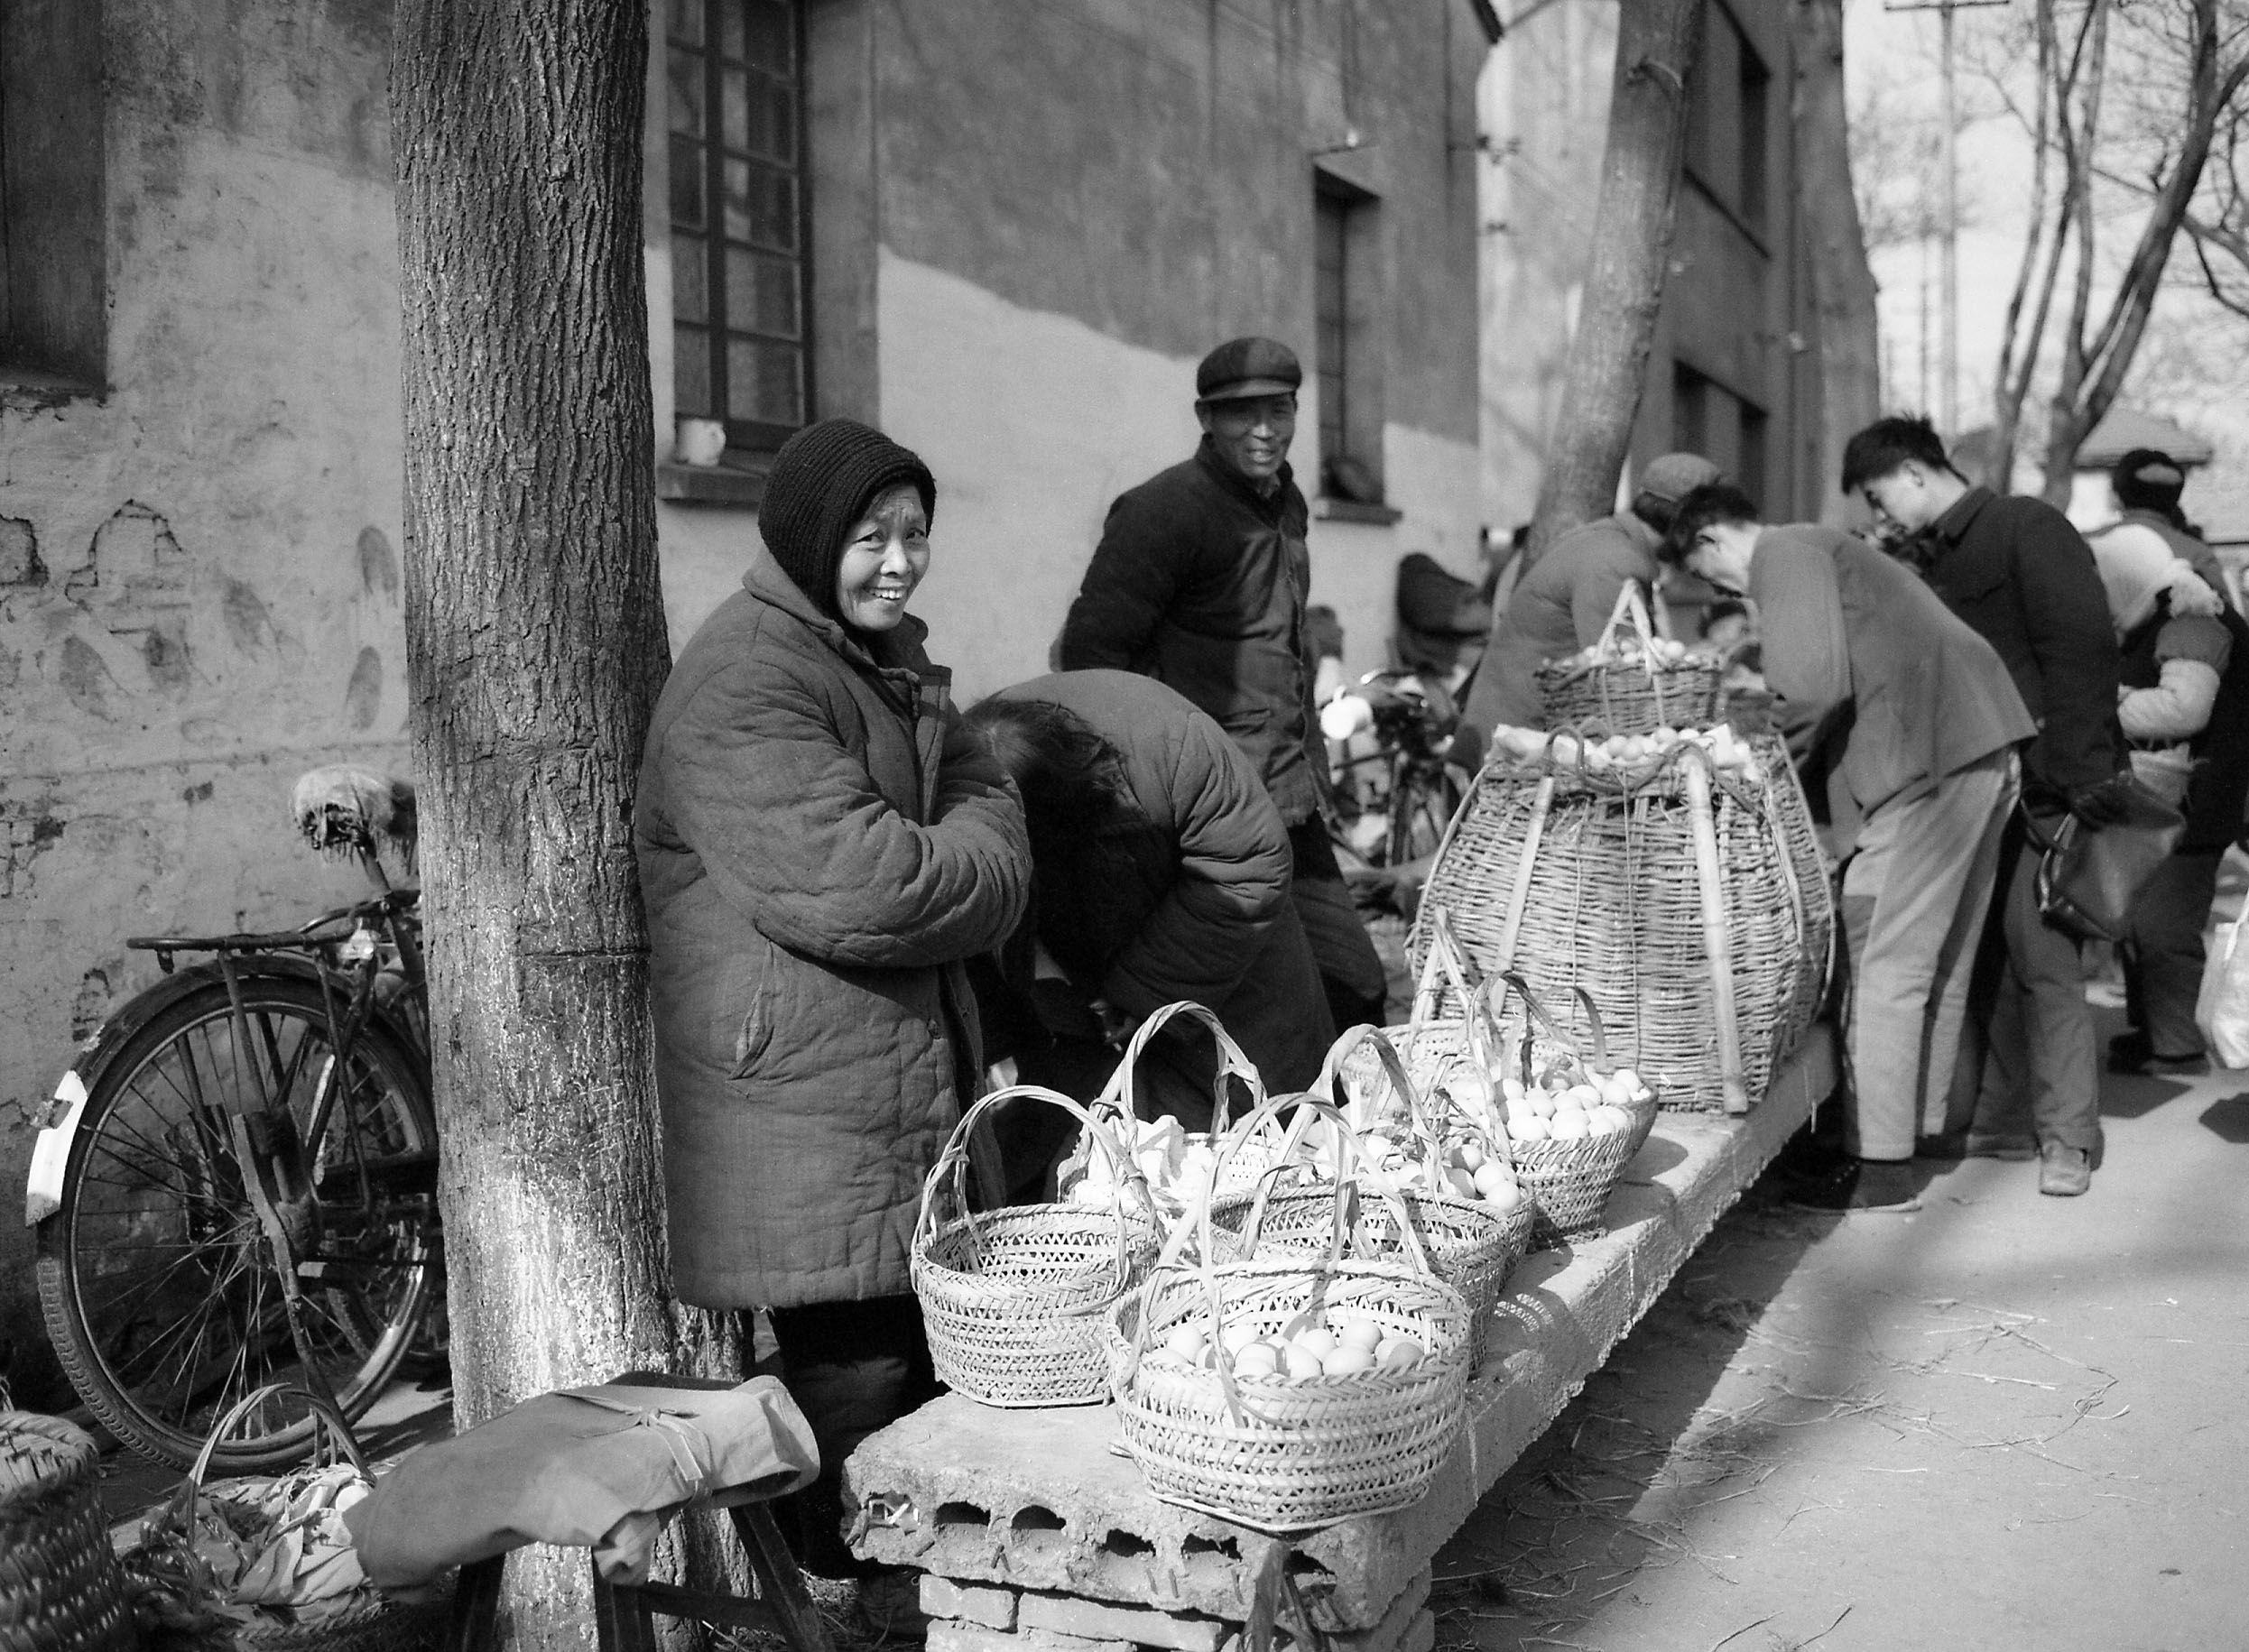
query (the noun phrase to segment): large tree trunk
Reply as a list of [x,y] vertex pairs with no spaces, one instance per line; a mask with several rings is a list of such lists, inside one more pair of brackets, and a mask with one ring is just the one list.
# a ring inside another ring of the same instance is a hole
[[[667,1286],[643,929],[630,835],[630,793],[648,718],[669,660],[655,552],[641,213],[646,0],[549,0],[539,5],[481,5],[471,0],[398,0],[393,92],[403,311],[408,656],[418,769],[457,1417],[468,1426],[532,1393],[640,1369],[699,1366],[701,1322],[674,1323]],[[591,1639],[583,1554],[533,1548],[512,1562],[507,1612],[518,1644],[574,1647]]]
[[1851,170],[1845,78],[1842,0],[1793,0],[1796,69],[1792,114],[1799,157],[1799,200],[1808,232],[1821,376],[1819,452],[1823,523],[1843,525],[1850,504],[1840,486],[1843,448],[1850,435],[1878,417],[1881,399],[1876,287],[1869,265]]
[[1566,362],[1561,396],[1527,549],[1533,559],[1561,531],[1610,510],[1635,420],[1665,281],[1683,146],[1687,78],[1699,47],[1706,0],[1625,0],[1620,7],[1612,97],[1588,271]]

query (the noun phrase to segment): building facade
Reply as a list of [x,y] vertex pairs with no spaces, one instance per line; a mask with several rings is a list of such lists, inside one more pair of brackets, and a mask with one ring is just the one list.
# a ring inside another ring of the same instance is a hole
[[[1355,669],[1383,661],[1397,559],[1414,549],[1471,566],[1479,522],[1476,79],[1498,22],[1482,0],[1016,0],[928,6],[898,0],[653,0],[648,89],[646,235],[660,553],[675,648],[736,583],[754,549],[760,474],[782,437],[810,416],[856,415],[921,450],[939,481],[933,568],[917,605],[966,697],[1040,671],[1113,495],[1193,449],[1193,365],[1213,343],[1251,330],[1291,342],[1309,371],[1294,461],[1313,506],[1314,599],[1339,611]],[[406,762],[397,259],[386,101],[389,0],[0,0],[0,1188],[22,1186],[34,1109],[100,1018],[154,974],[126,935],[269,927],[350,896],[356,879],[292,844],[285,802],[295,773],[320,761]],[[24,1400],[58,1398],[37,1326],[25,1230],[0,1223],[0,1373]]]
[[[1783,0],[1707,0],[1702,48],[1689,86],[1688,132],[1668,277],[1621,496],[1629,496],[1631,475],[1653,456],[1680,448],[1704,453],[1743,485],[1772,521],[1817,520],[1821,504],[1819,348],[1807,245],[1795,190],[1795,139],[1789,111],[1796,63]],[[1480,93],[1491,155],[1485,174],[1485,495],[1495,524],[1527,522],[1534,507],[1589,256],[1615,50],[1616,5],[1563,2],[1528,8],[1490,58]]]

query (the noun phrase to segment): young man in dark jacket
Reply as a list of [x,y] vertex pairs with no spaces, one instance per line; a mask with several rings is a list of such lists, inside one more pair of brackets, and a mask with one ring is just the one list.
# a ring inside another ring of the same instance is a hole
[[1997,652],[1898,563],[1854,536],[1817,525],[1765,527],[1741,490],[1721,482],[1698,488],[1680,500],[1662,555],[1720,589],[1751,598],[1760,616],[1764,677],[1793,757],[1824,766],[1838,854],[1845,857],[1842,907],[1851,979],[1845,1033],[1851,1080],[1844,1146],[1858,1161],[1856,1177],[1832,1181],[1808,1202],[1846,1210],[1908,1211],[1920,1204],[1909,1162],[1932,1111],[1942,1120],[1967,1002],[1971,961],[1995,883],[2000,845],[2016,792],[2016,749],[2036,732]]
[[1304,632],[1310,582],[1307,505],[1285,457],[1294,432],[1301,367],[1287,347],[1267,337],[1240,337],[1217,346],[1198,366],[1196,408],[1205,433],[1196,454],[1117,498],[1054,651],[1061,670],[1108,668],[1153,676],[1215,720],[1255,767],[1288,831],[1295,865],[1291,893],[1337,1026],[1383,1020],[1385,974],[1345,886],[1323,821],[1326,753],[1311,693],[1318,663]]
[[[2042,836],[2070,813],[2093,830],[2123,817],[2119,775],[2127,762],[2115,712],[2120,660],[2101,582],[2087,543],[2059,512],[2034,498],[1996,495],[1957,473],[1927,420],[1889,417],[1856,432],[1845,448],[1842,486],[1862,495],[1887,526],[1924,538],[1926,580],[1948,606],[1997,650],[2039,731],[2022,758],[2022,807]],[[2085,1193],[2101,1141],[2095,1034],[2077,942],[2041,919],[2034,884],[2039,859],[2019,818],[2003,847],[1999,897],[1971,992],[1971,1031],[1981,1029],[1981,1062],[1969,1058],[1976,1038],[1964,1038],[1954,1113],[1973,1112],[1967,1151],[2029,1158],[2025,1121],[2034,1124],[2042,1193],[2065,1196]]]

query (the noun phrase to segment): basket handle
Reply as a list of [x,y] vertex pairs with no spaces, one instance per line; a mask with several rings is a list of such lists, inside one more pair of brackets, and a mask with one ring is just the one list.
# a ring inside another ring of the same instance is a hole
[[170,1503],[169,1513],[183,1531],[192,1535],[195,1510],[217,1447],[268,1399],[292,1394],[305,1401],[315,1419],[313,1459],[319,1461],[324,1431],[331,1463],[347,1460],[363,1478],[368,1474],[367,1462],[347,1417],[331,1398],[293,1384],[270,1383],[248,1392],[218,1418]]
[[1652,678],[1657,674],[1656,663],[1650,645],[1656,637],[1637,579],[1627,579],[1621,586],[1611,614],[1597,640],[1597,646],[1606,652],[1620,624],[1629,618],[1641,647],[1642,660]]
[[1260,1074],[1213,1011],[1194,1001],[1180,1001],[1157,1009],[1134,1029],[1120,1062],[1094,1104],[1111,1109],[1129,1119],[1137,1119],[1134,1076],[1137,1064],[1150,1041],[1170,1021],[1180,1016],[1201,1022],[1212,1035],[1218,1055],[1217,1069],[1214,1078],[1212,1131],[1215,1135],[1226,1129],[1232,1099],[1228,1078],[1239,1078],[1249,1090],[1254,1109],[1267,1094]]
[[[1078,1119],[1097,1149],[1106,1154],[1126,1186],[1133,1188],[1153,1219],[1154,1199],[1134,1159],[1122,1149],[1102,1119],[1070,1097],[1041,1085],[1021,1084],[991,1091],[970,1106],[956,1125],[939,1158],[928,1175],[912,1240],[912,1251],[918,1254],[933,1237],[940,1216],[940,1201],[948,1190],[969,1225],[974,1245],[981,1252],[982,1236],[976,1215],[966,1196],[972,1134],[986,1114],[1017,1098],[1027,1097],[1060,1106]],[[1120,1260],[1127,1247],[1124,1214],[1121,1209],[1115,1212]]]

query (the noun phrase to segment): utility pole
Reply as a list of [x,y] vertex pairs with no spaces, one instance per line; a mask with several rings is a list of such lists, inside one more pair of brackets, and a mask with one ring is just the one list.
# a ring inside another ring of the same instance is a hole
[[[1939,72],[1941,118],[1940,166],[1938,404],[1939,425],[1948,443],[1959,438],[1958,367],[1957,179],[1957,137],[1958,129],[1954,11],[1969,6],[2005,5],[2005,0],[1885,0],[1885,9],[1893,12],[1937,11],[1940,21]],[[1927,355],[1925,337],[1922,351],[1924,362]]]

